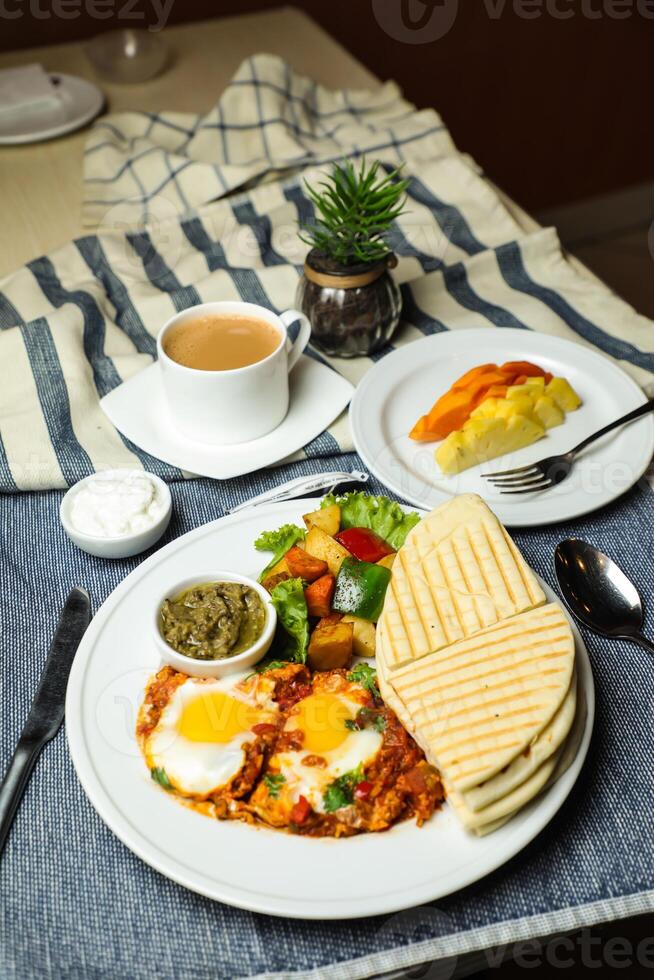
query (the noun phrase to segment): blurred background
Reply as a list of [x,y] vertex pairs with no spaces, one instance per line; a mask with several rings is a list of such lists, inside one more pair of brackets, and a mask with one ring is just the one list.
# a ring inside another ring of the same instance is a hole
[[[460,149],[471,154],[492,180],[543,223],[557,225],[563,242],[606,281],[644,313],[654,317],[654,298],[647,286],[651,265],[648,235],[654,204],[652,165],[654,119],[646,107],[654,33],[654,4],[649,0],[479,0],[475,3],[452,0],[406,0],[409,27],[393,21],[394,5],[385,0],[332,0],[328,3],[300,0],[293,6],[312,18],[379,79],[395,78],[409,99],[420,107],[433,106],[440,112]],[[161,29],[176,58],[175,24],[278,9],[275,0],[33,0],[6,0],[3,6],[0,51],[12,52],[84,39],[120,27]],[[208,107],[220,93],[201,91],[187,94],[188,109]],[[420,24],[437,7],[436,37],[431,39]],[[64,51],[55,67],[66,71]],[[234,51],[234,66],[238,63],[240,52]]]
[[[650,83],[654,22],[635,14],[619,19],[605,15],[590,19],[581,8],[572,17],[551,16],[545,9],[537,19],[508,3],[460,2],[453,24],[445,36],[430,43],[401,43],[382,28],[370,2],[298,0],[293,6],[304,10],[381,79],[394,78],[418,107],[433,106],[442,114],[459,147],[471,153],[484,167],[487,173],[525,207],[538,210],[617,190],[651,180],[654,118],[644,109]],[[126,0],[118,0],[104,20],[91,15],[94,5],[69,3],[68,17],[40,18],[33,13],[2,23],[0,50],[18,49],[86,38],[120,26],[157,26],[158,12],[151,0],[129,3],[129,16],[119,13]],[[177,0],[171,4],[167,25],[280,7],[274,0]],[[560,11],[571,13],[576,5],[559,0]],[[603,0],[594,0],[598,13]]]

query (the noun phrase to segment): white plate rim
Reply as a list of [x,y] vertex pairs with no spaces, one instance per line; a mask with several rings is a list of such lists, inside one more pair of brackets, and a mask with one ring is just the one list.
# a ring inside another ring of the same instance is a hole
[[[145,560],[117,586],[97,611],[78,649],[68,682],[65,711],[67,742],[75,770],[88,799],[105,824],[124,845],[148,865],[169,879],[205,897],[253,912],[299,919],[329,919],[358,918],[393,913],[453,894],[497,870],[525,848],[550,822],[572,791],[584,764],[592,736],[595,714],[595,692],[591,662],[583,639],[570,615],[547,584],[539,578],[549,600],[558,602],[572,627],[580,679],[583,685],[587,708],[584,730],[576,756],[568,768],[555,783],[522,812],[540,813],[539,820],[510,847],[502,851],[500,857],[485,862],[481,870],[462,876],[454,887],[439,888],[437,881],[418,887],[381,894],[363,904],[347,905],[347,898],[325,900],[321,897],[309,905],[304,897],[300,902],[246,889],[216,881],[195,872],[153,846],[119,809],[102,785],[85,745],[82,704],[84,682],[96,640],[109,616],[135,582],[164,556],[184,547],[192,540],[214,532],[220,525],[247,522],[254,510],[225,516],[182,535]],[[307,498],[260,506],[255,510],[274,519],[297,504],[298,515],[315,504],[318,498]],[[328,839],[328,847],[340,842]]]
[[[373,385],[380,383],[382,370],[392,362],[411,361],[416,355],[416,349],[422,344],[441,344],[474,343],[475,339],[486,342],[497,336],[509,340],[512,335],[519,346],[525,335],[544,339],[554,346],[569,350],[571,355],[599,362],[605,369],[612,370],[630,387],[639,403],[644,404],[648,399],[643,390],[614,360],[594,349],[565,338],[514,328],[486,328],[482,327],[447,331],[427,336],[393,351],[374,365],[365,375],[357,387],[349,409],[349,418],[355,448],[365,465],[379,481],[404,500],[419,508],[424,508],[426,502],[411,494],[396,482],[388,469],[378,465],[373,455],[367,452],[362,420],[364,401]],[[601,498],[588,498],[588,503],[567,509],[549,517],[518,518],[514,504],[506,503],[507,511],[503,513],[494,500],[490,504],[506,527],[535,527],[577,519],[608,505],[629,491],[647,471],[654,454],[654,417],[650,416],[643,420],[648,422],[648,438],[643,441],[642,457],[638,467],[634,468],[630,485]],[[454,497],[433,485],[429,485],[433,496],[432,507]]]
[[74,117],[56,125],[43,127],[26,133],[14,134],[0,132],[0,145],[22,145],[49,140],[62,135],[72,132],[81,128],[100,114],[105,104],[105,97],[101,89],[92,82],[82,77],[60,72],[48,72],[49,77],[58,81],[59,86],[64,86],[75,89],[86,89],[89,96],[94,98],[89,108]]

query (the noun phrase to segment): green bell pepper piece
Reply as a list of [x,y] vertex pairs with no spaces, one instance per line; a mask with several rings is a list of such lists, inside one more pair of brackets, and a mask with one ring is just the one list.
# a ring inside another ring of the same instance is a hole
[[332,607],[335,611],[351,614],[373,622],[377,621],[381,613],[387,587],[391,577],[391,571],[384,566],[358,560],[353,557],[347,557],[342,563],[337,577]]

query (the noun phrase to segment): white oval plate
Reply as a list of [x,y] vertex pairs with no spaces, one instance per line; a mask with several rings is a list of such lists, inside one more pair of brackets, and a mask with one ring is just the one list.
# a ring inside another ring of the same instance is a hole
[[[594,689],[591,669],[584,643],[574,625],[578,669],[588,708],[583,737],[572,765],[544,794],[498,831],[482,839],[465,833],[447,806],[420,828],[408,821],[388,831],[340,840],[303,838],[261,827],[214,821],[183,806],[154,785],[135,741],[134,728],[146,681],[159,666],[157,654],[147,638],[152,606],[173,582],[215,567],[217,553],[225,567],[252,577],[261,569],[263,557],[252,544],[261,531],[301,520],[301,514],[316,507],[316,499],[272,504],[219,520],[184,535],[145,561],[120,584],[96,614],[79,647],[69,680],[66,704],[66,729],[73,762],[86,793],[103,820],[127,847],[158,871],[193,891],[235,906],[274,915],[316,919],[360,917],[392,912],[443,897],[479,879],[509,860],[541,831],[565,800],[580,772],[589,744],[594,716]],[[555,595],[544,585],[549,599]]]
[[[445,332],[412,343],[381,359],[358,385],[349,412],[355,447],[370,471],[400,497],[428,510],[459,493],[477,493],[483,497],[506,526],[536,526],[566,521],[598,509],[624,493],[645,473],[654,452],[654,419],[651,415],[612,433],[591,446],[579,458],[567,479],[550,490],[516,496],[500,495],[480,473],[519,467],[567,450],[604,425],[644,403],[646,396],[636,383],[611,360],[585,346],[540,333],[511,328],[479,329]],[[566,422],[529,447],[449,477],[442,474],[433,456],[438,443],[417,443],[407,436],[414,424],[463,373],[477,364],[530,359],[555,375],[566,377],[584,400],[581,407],[567,416]]]
[[60,73],[51,73],[50,77],[57,87],[61,102],[59,109],[37,109],[0,121],[0,145],[16,145],[44,141],[73,131],[81,128],[93,119],[102,111],[104,104],[104,95],[98,87],[84,79],[78,77]]

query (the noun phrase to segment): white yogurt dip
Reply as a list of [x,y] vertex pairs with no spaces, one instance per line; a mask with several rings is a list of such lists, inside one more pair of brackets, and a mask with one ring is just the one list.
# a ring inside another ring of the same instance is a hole
[[72,498],[69,519],[74,529],[83,534],[99,538],[113,538],[135,534],[151,528],[162,518],[168,503],[160,487],[146,472],[117,472],[99,473],[87,479]]

